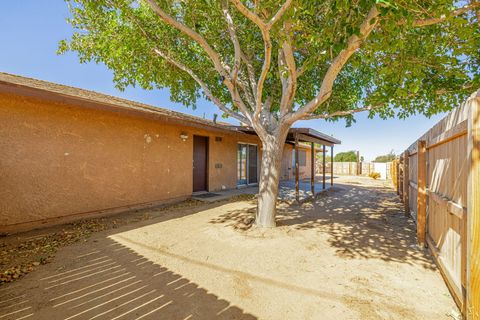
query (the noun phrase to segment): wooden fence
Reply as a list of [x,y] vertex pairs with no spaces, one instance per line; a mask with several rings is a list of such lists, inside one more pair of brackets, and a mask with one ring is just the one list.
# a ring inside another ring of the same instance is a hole
[[469,319],[480,319],[480,116],[480,90],[462,105],[450,113],[410,146],[403,154],[398,163],[393,162],[397,173],[396,188],[405,206],[405,213],[412,216],[416,222],[418,244],[426,246],[430,249],[457,304],[465,317]]
[[[333,173],[336,175],[358,175],[367,176],[371,173],[375,171],[373,162],[359,162],[361,163],[353,162],[333,162]],[[391,180],[391,163],[386,163],[386,178]],[[316,161],[317,168],[316,169],[317,174],[320,174],[322,171],[322,161]],[[326,162],[326,172],[329,173],[331,172],[331,163]]]

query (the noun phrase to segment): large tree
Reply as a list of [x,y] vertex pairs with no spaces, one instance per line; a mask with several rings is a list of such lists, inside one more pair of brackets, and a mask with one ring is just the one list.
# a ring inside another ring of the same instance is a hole
[[202,95],[216,105],[226,117],[231,117],[253,128],[262,142],[262,158],[256,224],[263,227],[275,226],[276,202],[283,146],[289,129],[299,119],[354,120],[353,114],[363,111],[385,118],[397,116],[403,118],[416,113],[430,115],[450,109],[464,99],[480,82],[478,70],[480,60],[479,15],[480,2],[445,0],[326,0],[322,1],[302,0],[66,0],[73,16],[68,20],[76,30],[71,39],[60,43],[60,53],[70,50],[78,52],[80,60],[102,62],[114,72],[114,81],[120,89],[135,84],[147,89],[168,88],[173,101],[192,107]]

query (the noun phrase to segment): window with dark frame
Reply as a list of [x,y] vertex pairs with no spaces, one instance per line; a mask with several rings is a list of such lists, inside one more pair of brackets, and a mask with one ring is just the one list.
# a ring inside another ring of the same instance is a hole
[[258,149],[257,145],[249,144],[238,144],[237,151],[237,185],[243,185],[254,184],[258,183]]

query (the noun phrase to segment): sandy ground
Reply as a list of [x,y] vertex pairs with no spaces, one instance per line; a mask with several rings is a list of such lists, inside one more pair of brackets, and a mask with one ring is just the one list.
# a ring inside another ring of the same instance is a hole
[[255,210],[254,201],[240,201],[180,207],[151,214],[153,218],[125,224],[117,228],[98,232],[74,244],[59,249],[49,262],[19,280],[0,287],[0,319],[283,319],[450,319],[457,313],[455,305],[439,273],[428,254],[415,246],[415,229],[412,221],[404,217],[401,204],[387,183],[366,178],[341,177],[336,179],[336,186],[312,203],[291,206],[281,205],[279,212],[279,228],[260,230],[247,226]]

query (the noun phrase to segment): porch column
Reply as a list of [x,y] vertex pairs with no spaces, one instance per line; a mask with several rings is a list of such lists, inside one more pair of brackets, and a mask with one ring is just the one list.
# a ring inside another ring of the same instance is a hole
[[323,145],[323,190],[327,189],[326,188],[326,147],[327,146]]
[[296,197],[297,203],[299,200],[299,164],[298,160],[299,156],[298,143],[298,133],[295,133],[295,181]]
[[333,186],[333,173],[334,175],[333,170],[334,159],[333,152],[333,144],[331,147],[331,186]]
[[315,155],[315,146],[313,142],[311,144],[311,188],[312,196],[314,199],[315,195]]
[[356,152],[357,162],[357,168],[356,173],[357,177],[359,175],[361,175],[361,168],[360,155],[359,151]]

